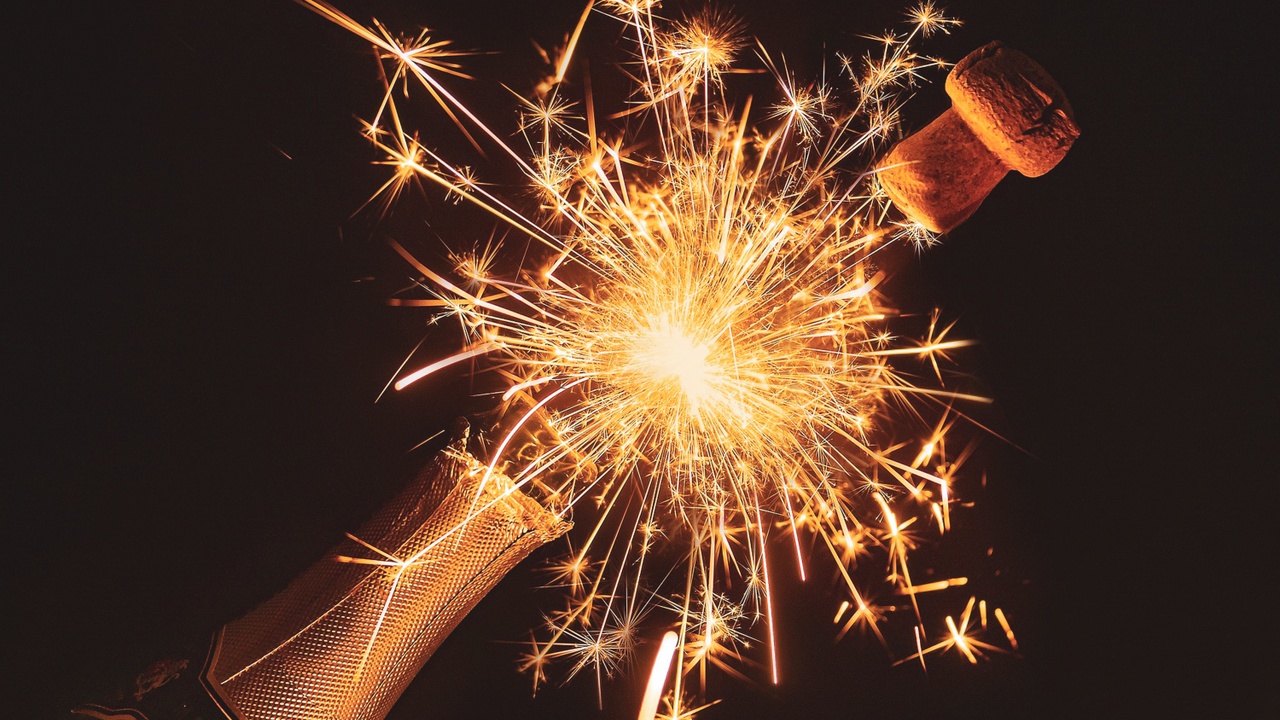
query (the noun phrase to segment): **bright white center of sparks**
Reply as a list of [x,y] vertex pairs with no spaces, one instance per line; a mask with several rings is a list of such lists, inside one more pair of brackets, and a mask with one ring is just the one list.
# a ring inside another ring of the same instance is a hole
[[650,378],[659,383],[675,380],[689,403],[691,410],[695,411],[714,394],[711,378],[718,369],[708,362],[710,348],[704,343],[700,343],[691,338],[679,327],[672,324],[665,316],[652,319],[650,327],[638,337],[637,361]]

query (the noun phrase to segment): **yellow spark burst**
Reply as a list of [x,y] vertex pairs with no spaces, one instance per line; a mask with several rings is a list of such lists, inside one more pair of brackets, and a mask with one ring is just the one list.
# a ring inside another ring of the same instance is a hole
[[[591,666],[601,680],[625,664],[638,644],[640,618],[658,609],[677,632],[679,664],[664,716],[689,717],[687,674],[715,669],[736,676],[759,637],[779,682],[770,573],[780,536],[789,535],[803,574],[802,536],[827,548],[849,598],[836,617],[841,636],[857,625],[879,637],[889,606],[872,604],[852,574],[873,553],[884,554],[888,594],[905,595],[921,629],[918,595],[965,584],[965,577],[914,585],[909,560],[921,539],[913,523],[949,528],[952,482],[960,461],[946,456],[953,403],[985,401],[944,387],[942,364],[967,341],[949,339],[935,316],[923,342],[895,342],[874,256],[896,243],[930,244],[934,238],[900,222],[875,182],[875,156],[896,129],[904,92],[943,62],[917,54],[915,41],[956,24],[929,2],[910,10],[905,32],[884,34],[862,62],[840,57],[849,87],[800,83],[761,47],[755,57],[777,83],[778,102],[753,114],[751,99],[736,104],[725,89],[747,46],[742,23],[720,10],[664,19],[655,1],[611,0],[585,10],[563,49],[543,55],[552,67],[531,98],[520,98],[519,149],[479,119],[447,88],[440,75],[463,76],[446,45],[427,36],[400,40],[376,23],[368,29],[321,0],[297,0],[380,48],[387,91],[367,134],[394,171],[380,193],[392,197],[413,180],[484,210],[530,245],[521,271],[499,275],[496,241],[477,254],[455,254],[452,278],[431,269],[400,243],[392,245],[420,273],[432,299],[397,301],[437,308],[461,321],[469,345],[398,379],[397,390],[466,360],[485,359],[506,384],[486,472],[502,471],[561,514],[590,519],[580,549],[552,568],[570,603],[549,619],[549,637],[535,638],[524,663],[538,686],[550,661],[566,659],[570,677]],[[478,148],[481,140],[524,175],[540,201],[528,211],[406,131],[392,91],[412,83],[424,89]],[[625,72],[636,84],[632,107],[608,117],[634,123],[603,131],[589,97],[568,100],[574,48],[595,14],[624,24],[633,47]],[[911,422],[929,402],[943,410],[923,443],[891,443],[899,414]],[[944,640],[910,657],[955,646],[971,661],[987,648],[966,625],[972,603]],[[939,386],[917,388],[890,361],[901,355],[928,363]]]

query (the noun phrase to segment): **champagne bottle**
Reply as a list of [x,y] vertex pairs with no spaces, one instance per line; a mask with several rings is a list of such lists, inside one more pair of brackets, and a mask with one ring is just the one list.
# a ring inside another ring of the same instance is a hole
[[500,472],[492,471],[467,452],[465,429],[451,444],[439,452],[405,488],[366,523],[264,604],[219,629],[203,651],[193,648],[153,664],[106,697],[74,707],[72,716],[105,720],[381,720],[436,649],[469,611],[513,568],[533,550],[564,533],[571,525],[542,507]]

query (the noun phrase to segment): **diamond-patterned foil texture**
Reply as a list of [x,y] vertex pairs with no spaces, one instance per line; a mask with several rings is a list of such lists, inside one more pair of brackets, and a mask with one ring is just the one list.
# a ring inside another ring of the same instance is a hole
[[[365,544],[347,538],[272,599],[223,628],[207,677],[245,720],[382,720],[430,656],[468,612],[512,569],[533,550],[567,531],[569,524],[543,508],[498,471],[486,475],[486,467],[456,444],[440,452],[405,489],[353,535]],[[385,561],[386,565],[340,562],[340,557]]]

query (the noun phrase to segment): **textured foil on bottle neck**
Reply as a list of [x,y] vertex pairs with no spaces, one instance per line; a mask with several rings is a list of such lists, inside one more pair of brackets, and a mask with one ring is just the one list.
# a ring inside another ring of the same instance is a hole
[[[406,488],[354,534],[362,542],[346,539],[269,601],[223,628],[206,677],[218,693],[244,720],[381,720],[427,660],[468,612],[513,568],[533,550],[564,533],[571,525],[542,507],[499,472],[491,472],[457,444],[440,452]],[[357,558],[383,564],[340,562],[340,557]]]

